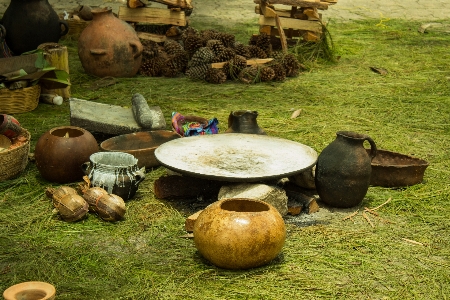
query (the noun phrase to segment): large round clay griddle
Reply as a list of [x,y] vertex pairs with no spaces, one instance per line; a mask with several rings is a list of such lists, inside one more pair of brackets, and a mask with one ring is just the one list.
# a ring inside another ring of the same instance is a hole
[[262,135],[231,133],[186,137],[167,142],[158,147],[155,152],[156,159],[165,167],[179,173],[201,178],[234,182],[251,182],[279,178],[297,174],[313,166],[317,160],[317,154],[315,150],[303,144],[284,139]]

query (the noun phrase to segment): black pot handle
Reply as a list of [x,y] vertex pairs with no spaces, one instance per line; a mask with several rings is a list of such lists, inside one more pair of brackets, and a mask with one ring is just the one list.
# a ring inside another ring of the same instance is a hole
[[370,143],[371,149],[370,154],[369,154],[372,160],[376,155],[377,153],[377,148],[375,143],[372,138],[371,139],[368,135],[366,138],[365,136],[365,140],[366,140]]
[[69,27],[67,21],[63,20],[59,20],[60,26],[63,25],[64,28],[61,33],[61,37],[67,34],[69,30]]

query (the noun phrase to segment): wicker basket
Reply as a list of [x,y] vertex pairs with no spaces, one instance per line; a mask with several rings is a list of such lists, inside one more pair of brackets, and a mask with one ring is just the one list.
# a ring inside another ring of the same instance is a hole
[[41,90],[40,85],[35,85],[30,87],[19,89],[14,90],[10,90],[5,88],[0,89],[0,113],[7,114],[12,114],[26,112],[34,110],[38,106],[40,93]]
[[69,29],[68,33],[64,36],[63,35],[62,39],[69,38],[69,39],[78,40],[78,39],[82,32],[90,23],[90,21],[79,20],[73,19],[68,19],[67,21]]
[[31,136],[29,132],[24,129],[22,134],[27,138],[27,142],[22,145],[18,147],[13,149],[0,152],[0,181],[11,179],[19,175],[25,168],[28,162],[28,156],[30,148],[30,142]]

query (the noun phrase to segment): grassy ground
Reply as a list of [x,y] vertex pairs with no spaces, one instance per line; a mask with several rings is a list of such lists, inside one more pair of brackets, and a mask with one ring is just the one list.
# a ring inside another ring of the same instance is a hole
[[[248,85],[233,82],[217,85],[191,81],[186,78],[141,78],[119,79],[116,85],[92,91],[88,89],[94,78],[85,74],[78,60],[76,42],[64,42],[69,46],[73,97],[129,107],[132,94],[141,92],[151,104],[160,106],[169,125],[171,111],[219,118],[221,130],[225,130],[228,115],[232,110],[249,109],[259,111],[258,123],[268,134],[297,141],[311,146],[319,152],[334,140],[336,131],[349,130],[370,135],[379,148],[414,155],[429,161],[424,183],[401,189],[370,187],[361,206],[373,207],[393,199],[379,210],[383,219],[373,218],[374,229],[359,214],[353,221],[331,218],[326,222],[304,227],[289,223],[286,243],[280,256],[267,266],[245,271],[230,271],[217,268],[201,258],[191,240],[181,238],[186,213],[176,209],[176,203],[156,199],[152,191],[153,181],[165,172],[162,168],[150,172],[140,187],[137,198],[127,203],[126,220],[114,224],[105,222],[93,215],[78,223],[64,223],[52,211],[51,201],[44,196],[44,188],[53,185],[41,178],[34,164],[30,163],[20,178],[0,183],[0,291],[19,282],[35,280],[50,282],[55,285],[59,299],[447,299],[450,294],[449,178],[450,160],[450,82],[449,57],[450,35],[443,32],[417,33],[420,23],[391,20],[378,27],[378,20],[328,25],[340,60],[336,64],[319,62],[309,71],[280,83]],[[70,123],[68,102],[60,106],[40,104],[36,110],[15,116],[32,134],[32,152],[38,138],[49,129]],[[258,29],[252,24],[239,24],[233,29],[226,29],[244,42]],[[370,70],[371,66],[386,68],[389,74],[383,76]],[[301,108],[302,112],[299,118],[290,119],[291,112]],[[200,29],[213,28],[211,24],[192,24]]]

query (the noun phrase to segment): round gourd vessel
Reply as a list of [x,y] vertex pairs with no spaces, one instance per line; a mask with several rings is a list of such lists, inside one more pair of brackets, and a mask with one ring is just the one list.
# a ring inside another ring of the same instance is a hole
[[272,206],[260,200],[241,198],[228,198],[216,202],[208,206],[198,217],[194,226],[194,244],[202,256],[218,267],[229,269],[246,269],[265,265],[274,259],[280,252],[284,244],[286,236],[285,223],[278,211]]
[[98,145],[96,140],[90,132],[82,128],[71,126],[60,126],[52,129],[42,135],[37,142],[35,148],[35,155],[36,165],[42,177],[51,182],[66,183],[78,181],[82,180],[84,173],[81,167],[83,163],[87,161],[92,154],[98,152]]
[[45,282],[35,281],[31,281],[29,282],[25,282],[14,285],[10,287],[4,291],[3,296],[5,300],[51,300],[55,299],[56,290],[54,286],[50,284]]

